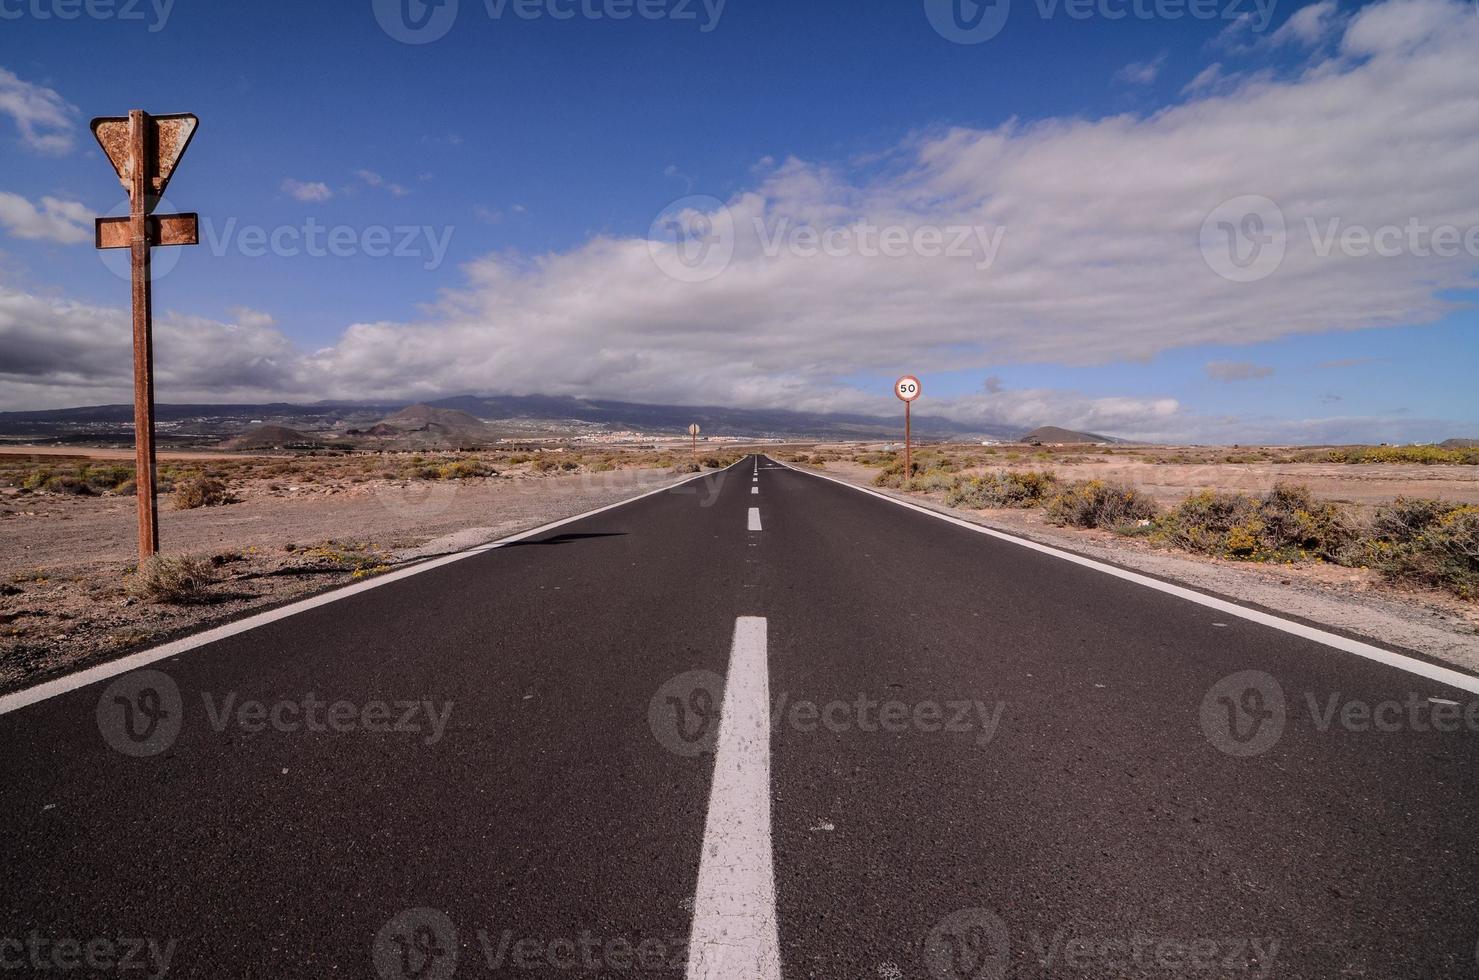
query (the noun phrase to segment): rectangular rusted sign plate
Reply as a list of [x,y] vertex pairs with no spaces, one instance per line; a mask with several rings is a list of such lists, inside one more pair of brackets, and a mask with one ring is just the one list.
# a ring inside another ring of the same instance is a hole
[[[149,239],[152,246],[198,245],[198,215],[194,213],[168,215],[152,215],[148,217],[149,227]],[[130,218],[125,216],[96,219],[96,245],[97,249],[130,248]]]

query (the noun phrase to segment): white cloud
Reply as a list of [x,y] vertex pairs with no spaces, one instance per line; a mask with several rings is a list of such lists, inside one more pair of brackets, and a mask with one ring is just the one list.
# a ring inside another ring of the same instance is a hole
[[1168,398],[1090,397],[1076,392],[1053,389],[992,389],[988,387],[980,393],[951,399],[932,401],[926,408],[922,402],[917,409],[920,413],[946,417],[964,423],[1015,426],[1025,431],[1043,424],[1053,424],[1077,430],[1111,434],[1179,428],[1183,431],[1189,422],[1177,400]]
[[299,202],[323,202],[332,198],[333,192],[325,182],[304,182],[291,178],[287,178],[282,181],[281,189]]
[[1310,46],[1316,45],[1331,36],[1339,26],[1338,8],[1335,0],[1322,0],[1298,9],[1270,38],[1270,44],[1277,45],[1295,43]]
[[1115,76],[1115,80],[1124,83],[1138,85],[1147,85],[1153,83],[1158,77],[1167,59],[1167,55],[1163,53],[1151,61],[1131,63],[1120,69]]
[[373,188],[382,189],[397,197],[405,196],[410,193],[409,189],[397,183],[389,181],[381,175],[373,171],[362,169],[357,171],[355,175],[366,185]]
[[1224,77],[1222,63],[1214,62],[1203,69],[1189,82],[1182,89],[1182,94],[1190,94],[1199,93],[1217,87]]
[[40,209],[23,197],[9,192],[0,192],[0,222],[10,234],[18,238],[70,244],[92,241],[94,237],[94,215],[81,203],[61,200],[50,196],[42,197]]
[[243,306],[233,306],[228,311],[235,323],[243,327],[256,330],[264,330],[276,326],[277,320],[270,314]]
[[[1337,35],[1343,26],[1344,21],[1334,0],[1320,0],[1296,10],[1275,32],[1265,33],[1266,23],[1262,24],[1251,14],[1245,14],[1235,19],[1222,30],[1214,41],[1214,45],[1232,53],[1245,55],[1257,52],[1267,52],[1285,45],[1313,48]],[[1412,0],[1388,0],[1393,3],[1412,2]]]
[[1453,30],[1471,37],[1476,18],[1473,4],[1446,0],[1390,0],[1363,9],[1343,35],[1342,48],[1346,53],[1356,55],[1394,55],[1410,52],[1418,48],[1447,47]]
[[1255,21],[1253,15],[1245,13],[1235,18],[1223,28],[1212,42],[1214,46],[1236,54],[1246,53],[1252,50],[1263,37],[1254,29]]
[[24,81],[8,70],[0,67],[0,113],[10,116],[18,128],[23,144],[37,152],[57,155],[71,151],[75,144],[75,132],[78,110],[53,89]]
[[[131,322],[128,310],[40,297],[0,286],[0,346],[6,353],[0,364],[0,402],[12,408],[127,401],[131,390],[132,362]],[[243,397],[264,397],[274,392],[301,391],[294,383],[303,362],[303,356],[264,314],[239,308],[236,322],[225,323],[170,313],[156,314],[154,347],[159,400],[227,401]]]
[[[219,399],[254,392],[292,398],[411,398],[464,392],[547,393],[662,401],[893,413],[897,405],[887,392],[862,392],[838,381],[849,376],[979,370],[1013,362],[1094,365],[1202,345],[1233,347],[1288,337],[1436,321],[1455,307],[1454,292],[1474,286],[1475,257],[1353,257],[1311,248],[1304,221],[1369,226],[1479,226],[1479,17],[1459,2],[1395,0],[1365,8],[1343,25],[1344,39],[1288,78],[1243,77],[1153,114],[1008,122],[989,130],[957,128],[912,139],[863,171],[791,158],[761,166],[751,186],[726,201],[736,229],[733,260],[720,276],[698,283],[674,280],[659,270],[644,236],[597,237],[568,250],[532,257],[491,254],[464,265],[465,280],[414,323],[354,323],[333,345],[310,353],[296,350],[278,328],[179,320],[175,329],[201,339],[198,361],[160,351],[174,389]],[[1006,424],[1051,423],[1133,437],[1249,440],[1261,432],[1323,438],[1418,425],[1417,421],[1217,419],[1193,416],[1170,398],[1091,398],[1073,392],[989,390],[950,402],[934,397],[920,410]],[[970,258],[767,255],[765,238],[785,223],[848,228],[863,222],[914,230],[976,225],[1005,231],[995,262],[985,270]],[[1253,193],[1277,201],[1291,234],[1278,271],[1258,282],[1235,284],[1212,273],[1197,244],[1203,220],[1222,202]],[[49,378],[59,391],[94,374],[90,333],[62,328],[26,341],[30,379]],[[0,394],[6,404],[22,401],[14,387]]]

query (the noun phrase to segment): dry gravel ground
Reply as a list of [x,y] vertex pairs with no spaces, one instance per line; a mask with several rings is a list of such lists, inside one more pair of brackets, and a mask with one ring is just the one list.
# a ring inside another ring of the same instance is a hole
[[[1122,537],[1106,531],[1056,527],[1046,522],[1040,510],[997,509],[976,511],[946,507],[941,493],[879,491],[980,524],[1314,623],[1369,638],[1381,644],[1413,651],[1479,674],[1479,605],[1441,592],[1400,588],[1383,581],[1377,572],[1320,563],[1276,565],[1214,559],[1156,547],[1143,540]],[[1361,466],[1315,464],[1313,468],[1330,483],[1321,495],[1375,506],[1403,494],[1479,503],[1479,467]],[[1161,501],[1175,503],[1193,489],[1208,487],[1256,492],[1268,488],[1256,483],[1202,482],[1218,478],[1214,467],[1187,467],[1185,473],[1170,465],[1131,464],[1155,473],[1131,471],[1133,485],[1147,489],[1162,488]],[[821,467],[801,466],[870,488],[878,469],[840,460]],[[1034,467],[1055,470],[1063,479],[1114,478],[1100,466],[1071,464]],[[1272,468],[1277,478],[1319,485],[1305,466],[1281,465]],[[1154,475],[1158,484],[1143,482]]]
[[0,691],[17,689],[185,633],[437,554],[459,550],[615,502],[680,479],[667,469],[623,469],[549,477],[526,473],[453,481],[367,481],[293,486],[261,480],[232,485],[240,503],[175,511],[167,497],[160,500],[161,551],[212,558],[218,579],[204,604],[158,605],[131,597],[125,589],[136,558],[135,500],[129,496],[80,497],[5,491],[0,496]]

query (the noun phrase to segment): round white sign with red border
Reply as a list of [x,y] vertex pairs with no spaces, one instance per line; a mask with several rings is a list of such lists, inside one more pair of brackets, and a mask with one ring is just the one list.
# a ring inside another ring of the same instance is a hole
[[919,397],[922,392],[922,387],[918,378],[910,375],[901,378],[896,382],[894,390],[896,397],[905,402],[911,402]]

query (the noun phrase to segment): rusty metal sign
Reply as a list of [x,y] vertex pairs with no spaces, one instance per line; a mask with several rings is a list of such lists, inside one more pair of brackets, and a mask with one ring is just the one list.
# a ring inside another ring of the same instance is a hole
[[[168,114],[146,117],[147,174],[148,194],[157,199],[163,195],[178,164],[192,140],[198,126],[198,118],[192,114]],[[91,126],[93,133],[114,167],[125,189],[131,189],[134,154],[132,149],[129,117],[101,117],[93,120]]]
[[129,195],[130,213],[125,217],[98,218],[94,240],[98,249],[131,248],[136,487],[140,562],[159,552],[156,478],[154,382],[153,378],[151,253],[154,246],[198,244],[198,218],[196,214],[152,215],[195,132],[199,122],[193,114],[153,116],[141,110],[132,110],[127,117],[98,118],[92,121],[92,129]]
[[[198,214],[194,213],[167,215],[149,215],[147,221],[149,243],[154,246],[177,246],[198,244]],[[96,248],[101,249],[127,248],[131,246],[131,218],[127,216],[96,219]]]

